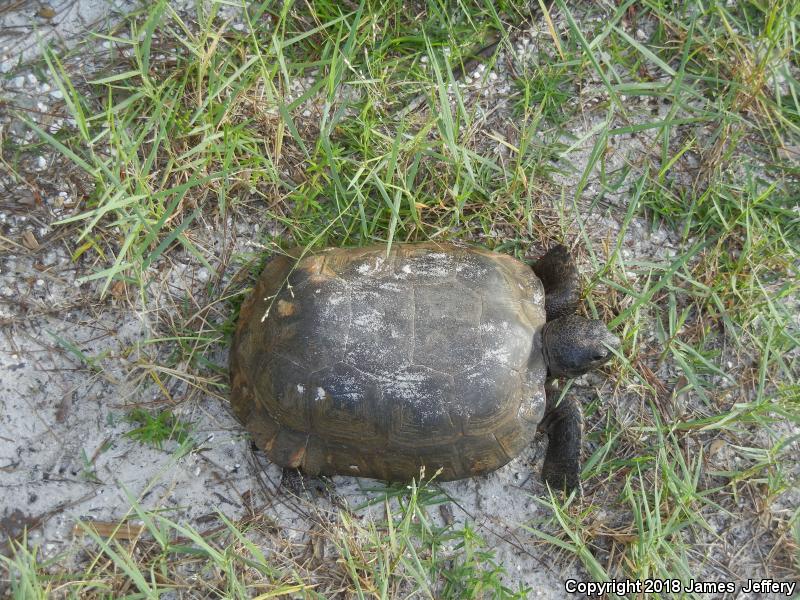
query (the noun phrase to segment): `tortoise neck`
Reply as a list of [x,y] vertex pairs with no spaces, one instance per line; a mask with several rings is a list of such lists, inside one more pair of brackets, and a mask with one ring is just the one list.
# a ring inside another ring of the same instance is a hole
[[540,333],[541,339],[541,349],[544,359],[545,364],[547,369],[547,377],[550,378],[552,377],[551,368],[551,359],[549,349],[549,345],[547,339],[547,335],[548,329],[552,323],[546,322],[543,326]]

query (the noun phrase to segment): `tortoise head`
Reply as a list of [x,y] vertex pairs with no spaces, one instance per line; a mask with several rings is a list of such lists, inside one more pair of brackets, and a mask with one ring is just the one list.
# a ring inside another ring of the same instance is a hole
[[619,347],[620,340],[610,332],[602,321],[586,319],[577,315],[568,315],[546,323],[542,332],[542,346],[550,377],[576,377],[601,366],[610,360],[613,354],[611,350]]

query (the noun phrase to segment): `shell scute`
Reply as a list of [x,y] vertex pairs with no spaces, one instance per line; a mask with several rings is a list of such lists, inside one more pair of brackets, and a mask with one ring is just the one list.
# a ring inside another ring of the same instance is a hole
[[379,448],[383,446],[389,429],[387,412],[382,409],[381,388],[372,376],[344,363],[340,362],[313,373],[308,377],[307,396],[313,431],[319,434],[324,432],[325,437],[336,442],[347,442],[358,440],[366,446]]
[[465,429],[471,433],[491,430],[515,415],[521,402],[520,395],[522,380],[521,376],[507,366],[499,364],[490,369],[481,363],[459,373],[455,378],[455,393],[463,412],[466,424]]
[[438,445],[459,435],[462,431],[454,422],[451,412],[456,407],[453,380],[451,376],[420,365],[410,367],[398,370],[389,381],[384,382],[381,387],[384,405],[390,413],[389,443],[400,448],[423,447],[429,445]]
[[[264,323],[263,350],[269,353],[280,354],[305,367],[314,366],[318,368],[330,365],[339,360],[345,350],[351,317],[351,302],[349,290],[344,282],[332,277],[317,281],[292,276],[290,282],[300,281],[300,285],[293,285],[291,292],[287,287],[277,296]],[[291,310],[280,311],[281,305],[291,305]],[[307,271],[298,269],[302,274]]]
[[415,288],[414,316],[413,357],[416,364],[425,365],[438,371],[453,374],[461,370],[468,365],[474,365],[482,360],[481,334],[480,329],[482,306],[481,296],[454,282],[447,286],[432,286]]
[[371,280],[372,285],[364,285],[354,286],[352,293],[352,310],[345,355],[345,361],[361,370],[381,378],[387,377],[400,367],[410,366],[414,347],[414,327],[413,288],[403,288],[395,290],[386,290],[380,281]]

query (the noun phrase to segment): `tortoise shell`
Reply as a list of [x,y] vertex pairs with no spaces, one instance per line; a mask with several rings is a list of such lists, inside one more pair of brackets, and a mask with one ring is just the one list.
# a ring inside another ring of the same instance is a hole
[[268,262],[253,292],[242,307],[231,351],[232,409],[273,463],[315,474],[343,474],[389,480],[409,480],[425,466],[429,475],[441,469],[440,480],[452,480],[490,472],[506,464],[531,442],[544,413],[546,368],[541,345],[541,329],[545,322],[544,287],[529,266],[508,256],[477,248],[447,244],[394,244],[388,253],[385,245],[351,249],[326,249],[303,257],[279,256]]

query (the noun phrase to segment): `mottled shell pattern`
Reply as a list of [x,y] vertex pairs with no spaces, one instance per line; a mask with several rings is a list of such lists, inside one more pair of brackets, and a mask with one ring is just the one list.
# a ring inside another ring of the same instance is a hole
[[423,465],[429,475],[441,469],[440,480],[464,478],[492,471],[507,463],[531,442],[544,411],[546,369],[541,347],[541,329],[545,322],[544,289],[530,267],[514,258],[478,248],[449,244],[393,244],[388,254],[384,245],[353,249],[327,249],[299,258],[283,255],[269,261],[253,293],[243,305],[231,352],[232,409],[270,459],[282,467],[298,467],[310,474],[345,474],[389,480],[407,480],[418,475]]

